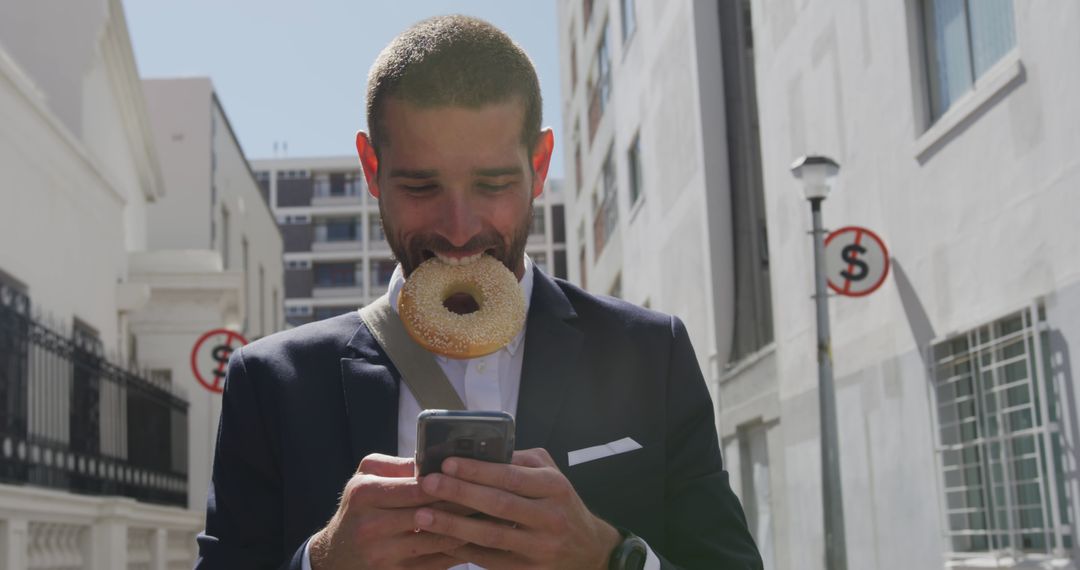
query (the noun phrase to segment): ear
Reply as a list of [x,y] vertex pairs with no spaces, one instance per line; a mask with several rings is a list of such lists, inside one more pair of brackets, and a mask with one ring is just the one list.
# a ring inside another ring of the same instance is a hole
[[542,193],[548,172],[553,151],[554,139],[552,128],[546,128],[541,131],[536,144],[532,152],[531,160],[532,168],[534,175],[533,180],[532,197],[536,198]]
[[367,134],[362,131],[358,131],[356,135],[356,147],[360,162],[366,179],[369,192],[374,198],[379,198],[380,194],[378,186],[378,160],[375,151]]

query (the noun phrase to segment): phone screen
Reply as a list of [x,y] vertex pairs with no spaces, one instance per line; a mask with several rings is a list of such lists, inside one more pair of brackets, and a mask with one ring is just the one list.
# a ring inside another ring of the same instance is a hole
[[451,456],[465,457],[494,462],[509,463],[514,449],[514,418],[506,412],[425,410],[418,416],[416,464],[417,476],[441,471],[442,461]]

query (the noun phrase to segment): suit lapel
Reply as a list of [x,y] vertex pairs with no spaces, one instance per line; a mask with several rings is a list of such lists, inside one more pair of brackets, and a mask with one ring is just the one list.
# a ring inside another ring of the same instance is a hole
[[377,344],[363,323],[348,343],[358,356],[353,358],[345,357],[340,360],[342,385],[348,420],[350,442],[354,464],[358,465],[362,458],[370,453],[397,454],[399,387],[400,375],[389,359]]
[[578,361],[583,340],[583,333],[569,322],[577,316],[568,299],[555,282],[538,270],[534,270],[533,293],[527,322],[524,357],[516,418],[516,448],[521,449],[544,447],[561,412],[565,398],[580,370]]

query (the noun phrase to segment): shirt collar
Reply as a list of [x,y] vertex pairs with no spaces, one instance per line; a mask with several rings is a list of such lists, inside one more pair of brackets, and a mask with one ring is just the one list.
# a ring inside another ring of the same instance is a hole
[[[533,287],[533,263],[530,257],[525,253],[524,258],[524,275],[519,281],[525,300],[525,310],[528,315]],[[398,310],[397,303],[401,289],[405,282],[402,268],[400,262],[395,268],[388,285],[388,295],[391,306],[396,314]],[[515,336],[502,350],[507,350],[511,356],[515,355],[523,340],[525,329],[524,323],[522,328]],[[447,360],[447,358],[440,355],[434,355],[441,360]]]

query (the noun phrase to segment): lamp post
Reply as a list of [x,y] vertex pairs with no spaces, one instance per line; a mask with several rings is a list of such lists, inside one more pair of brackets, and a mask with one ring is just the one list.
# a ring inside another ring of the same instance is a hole
[[805,198],[810,202],[813,225],[815,275],[815,299],[817,318],[817,348],[822,466],[823,506],[825,534],[825,566],[827,570],[847,570],[846,554],[835,394],[832,366],[830,333],[824,252],[825,231],[822,226],[821,205],[829,193],[831,181],[839,171],[839,165],[827,156],[802,156],[791,165],[792,174],[802,181]]

